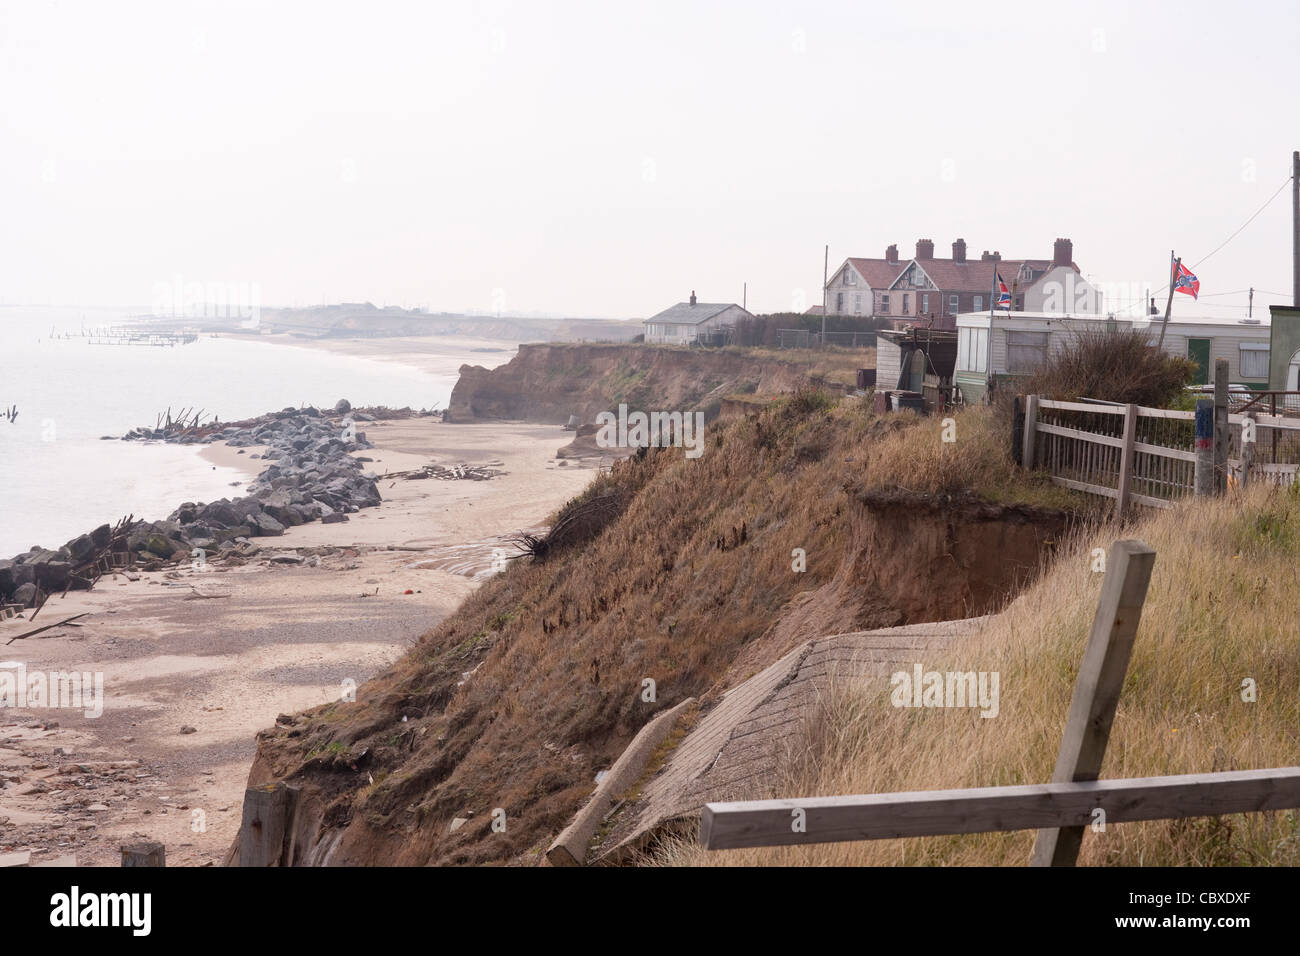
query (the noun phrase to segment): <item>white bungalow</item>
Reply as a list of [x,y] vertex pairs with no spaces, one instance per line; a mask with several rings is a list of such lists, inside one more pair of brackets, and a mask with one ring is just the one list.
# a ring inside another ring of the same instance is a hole
[[738,304],[720,304],[698,303],[693,290],[689,301],[677,304],[644,321],[644,341],[649,344],[690,345],[710,331],[734,325],[741,318],[753,318],[752,314]]

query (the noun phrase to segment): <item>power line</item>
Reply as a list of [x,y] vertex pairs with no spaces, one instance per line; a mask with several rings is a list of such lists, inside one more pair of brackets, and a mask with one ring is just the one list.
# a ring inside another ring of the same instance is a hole
[[1210,253],[1190,267],[1194,270],[1223,248],[1256,219],[1291,182],[1291,176],[1287,176],[1275,192],[1251,217]]

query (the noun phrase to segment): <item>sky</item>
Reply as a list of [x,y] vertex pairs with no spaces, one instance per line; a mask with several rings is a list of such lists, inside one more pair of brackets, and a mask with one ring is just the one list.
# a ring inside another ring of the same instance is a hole
[[129,305],[157,301],[158,289],[188,282],[248,291],[265,307],[351,300],[450,311],[645,317],[697,292],[700,301],[745,301],[753,312],[801,310],[821,300],[823,257],[880,256],[891,242],[907,257],[925,237],[946,257],[954,239],[1013,258],[1051,257],[1054,238],[1070,237],[1082,272],[1126,300],[1166,281],[1171,248],[1200,276],[1202,301],[1177,303],[1176,314],[1246,315],[1246,288],[1256,288],[1255,308],[1291,301],[1291,193],[1289,185],[1226,247],[1213,251],[1286,184],[1300,132],[1293,90],[1300,3],[1282,2],[985,3],[751,2],[267,2],[0,0],[0,304]]

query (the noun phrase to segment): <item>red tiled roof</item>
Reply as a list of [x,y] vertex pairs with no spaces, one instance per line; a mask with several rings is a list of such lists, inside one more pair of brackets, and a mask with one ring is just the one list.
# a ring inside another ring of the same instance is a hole
[[856,258],[850,257],[848,261],[871,288],[888,288],[908,265],[908,260],[902,260],[890,263],[887,259],[878,258]]
[[[1033,282],[1017,282],[1017,277],[1022,267],[1028,265],[1040,274],[1052,268],[1052,261],[1045,259],[1016,260],[1002,259],[995,263],[969,259],[961,264],[950,259],[915,260],[935,284],[940,292],[951,293],[967,292],[978,293],[990,290],[993,283],[993,273],[995,265],[1003,280],[1010,286],[1017,283],[1017,291],[1025,291]],[[1073,266],[1077,272],[1079,267]]]

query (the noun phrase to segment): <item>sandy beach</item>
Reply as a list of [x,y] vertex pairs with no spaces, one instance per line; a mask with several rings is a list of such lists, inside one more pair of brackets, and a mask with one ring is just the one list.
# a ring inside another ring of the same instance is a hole
[[[458,336],[346,337],[311,338],[287,334],[225,333],[226,337],[282,346],[322,350],[352,356],[392,362],[413,367],[434,375],[456,377],[461,364],[481,364],[490,368],[506,362],[517,352],[517,345],[501,339],[483,339]],[[482,355],[481,362],[474,358],[466,359],[467,353],[472,356]]]
[[[218,865],[238,831],[243,793],[258,731],[272,725],[278,716],[338,698],[350,680],[360,685],[460,604],[492,566],[495,548],[513,554],[506,537],[522,529],[539,527],[556,507],[580,491],[593,474],[589,467],[556,461],[555,451],[573,437],[559,427],[519,424],[447,425],[425,417],[364,425],[373,448],[355,454],[369,458],[385,502],[336,524],[309,523],[254,542],[261,548],[242,565],[108,575],[91,591],[53,597],[33,624],[28,618],[0,622],[0,661],[22,662],[30,673],[68,672],[103,673],[103,716],[87,716],[83,709],[0,709],[0,853],[30,853],[32,862],[118,866],[120,844],[148,838],[166,844],[168,865]],[[386,479],[382,476],[429,463],[487,465],[504,473],[489,480]],[[260,469],[259,449],[210,445],[201,452],[212,462],[241,468],[251,479]],[[82,613],[86,617],[6,646],[11,636]]]

